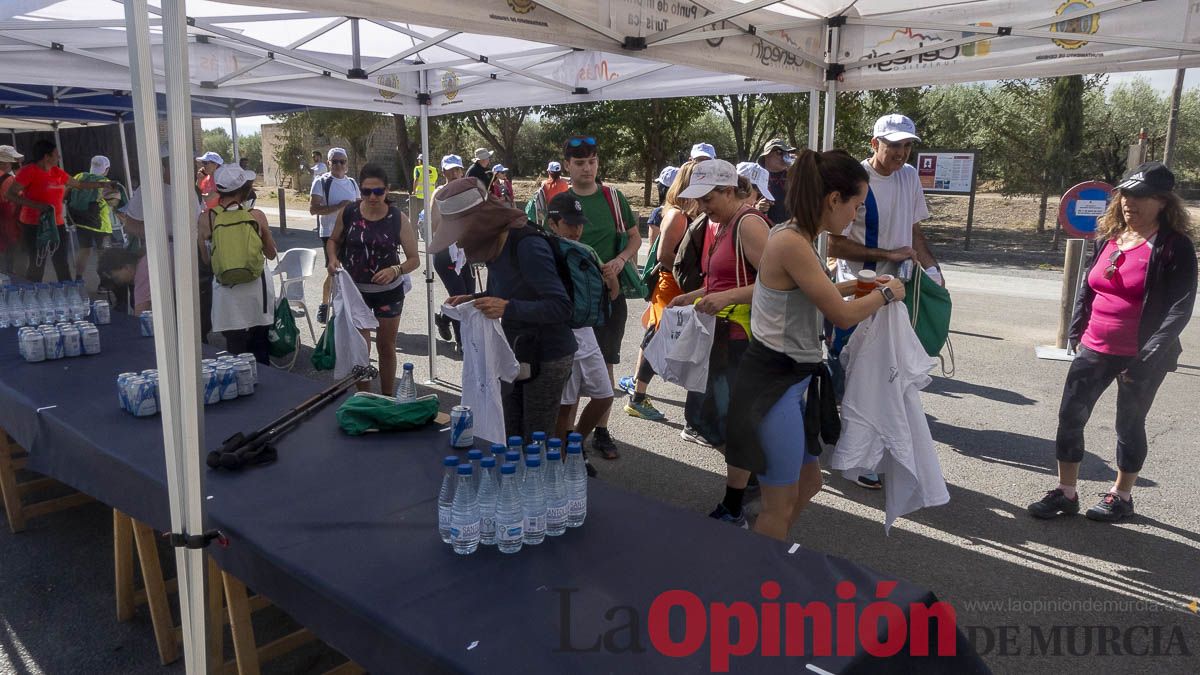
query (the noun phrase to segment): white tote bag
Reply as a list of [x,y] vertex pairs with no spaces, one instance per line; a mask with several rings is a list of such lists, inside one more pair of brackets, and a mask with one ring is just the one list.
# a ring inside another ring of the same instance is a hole
[[659,376],[690,391],[702,393],[706,390],[708,367],[715,328],[715,317],[695,311],[694,306],[670,307],[665,310],[656,332],[644,351],[644,356]]
[[333,316],[336,358],[333,377],[340,379],[349,375],[354,366],[368,366],[370,350],[367,341],[361,336],[360,329],[377,329],[379,324],[372,310],[366,305],[348,272],[342,268],[334,278],[332,292]]

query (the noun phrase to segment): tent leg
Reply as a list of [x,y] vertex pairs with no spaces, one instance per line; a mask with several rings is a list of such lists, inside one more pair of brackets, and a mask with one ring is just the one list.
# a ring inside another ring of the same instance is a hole
[[[427,309],[427,326],[429,357],[429,371],[428,382],[437,382],[436,362],[437,354],[437,340],[435,336],[434,275],[434,255],[428,252],[432,242],[431,216],[432,196],[428,170],[422,173],[425,217],[424,222],[424,237],[426,249],[425,273]],[[432,156],[429,147],[428,102],[420,105],[419,123],[423,156],[427,166]],[[419,75],[421,93],[428,93],[428,71],[422,70]]]
[[117,114],[117,123],[121,147],[126,183],[126,187],[129,191],[133,190],[132,170],[130,161],[125,124],[124,114]]
[[836,121],[836,82],[830,82],[824,96],[825,100],[824,122],[822,150],[830,150],[834,148],[834,141]]
[[229,109],[231,129],[232,149],[232,161],[236,164],[240,164],[240,158],[239,139],[237,125],[237,113],[236,108],[231,101]]
[[[65,244],[67,248],[68,266],[70,277],[71,282],[78,276],[75,267],[75,242],[73,229],[68,228],[64,228]],[[53,132],[55,145],[59,151],[59,168],[63,168],[62,146],[59,129],[59,122],[55,121],[51,123]],[[68,281],[63,279],[58,279],[59,282]]]
[[808,145],[809,149],[816,151],[820,149],[819,131],[820,115],[820,93],[814,90],[809,92],[809,109],[808,132]]

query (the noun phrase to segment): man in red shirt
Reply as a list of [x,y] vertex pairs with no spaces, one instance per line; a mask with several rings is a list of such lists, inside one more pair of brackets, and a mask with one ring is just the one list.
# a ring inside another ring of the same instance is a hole
[[[100,181],[83,181],[74,179],[60,167],[60,154],[55,144],[47,140],[39,140],[35,144],[28,163],[18,171],[8,188],[5,198],[21,207],[18,218],[22,226],[24,243],[30,257],[25,277],[30,282],[40,282],[43,278],[46,257],[51,257],[59,281],[72,280],[66,245],[67,234],[64,227],[64,196],[66,188],[83,190],[104,188],[107,183]],[[38,247],[38,227],[44,213],[52,213],[59,230],[59,244]]]

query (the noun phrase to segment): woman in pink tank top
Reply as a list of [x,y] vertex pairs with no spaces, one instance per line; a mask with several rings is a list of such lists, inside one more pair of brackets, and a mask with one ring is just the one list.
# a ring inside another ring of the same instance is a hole
[[1166,373],[1175,370],[1182,350],[1179,337],[1192,315],[1197,287],[1197,263],[1187,212],[1173,190],[1175,181],[1169,169],[1156,161],[1140,165],[1122,181],[1099,225],[1090,266],[1080,288],[1068,337],[1071,349],[1077,353],[1065,380],[1055,447],[1060,484],[1028,508],[1035,517],[1048,518],[1080,511],[1076,489],[1079,466],[1084,454],[1084,430],[1096,401],[1115,380],[1118,386],[1116,420],[1118,474],[1115,483],[1085,515],[1092,520],[1114,522],[1134,514],[1131,491],[1147,455],[1146,417]]

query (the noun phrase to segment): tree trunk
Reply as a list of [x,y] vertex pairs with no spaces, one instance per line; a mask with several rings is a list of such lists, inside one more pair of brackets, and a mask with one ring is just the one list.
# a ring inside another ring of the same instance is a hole
[[409,158],[413,156],[405,115],[393,115],[397,141],[397,166],[399,173],[399,179],[395,182],[410,193],[415,186],[411,185],[412,177],[412,167]]
[[1039,218],[1037,228],[1037,233],[1041,234],[1045,232],[1045,227],[1047,215],[1047,211],[1048,199],[1050,191],[1048,172],[1043,171],[1042,190],[1040,202]]

